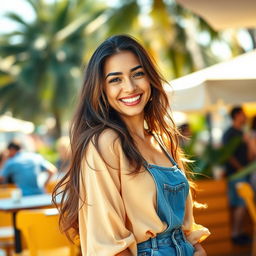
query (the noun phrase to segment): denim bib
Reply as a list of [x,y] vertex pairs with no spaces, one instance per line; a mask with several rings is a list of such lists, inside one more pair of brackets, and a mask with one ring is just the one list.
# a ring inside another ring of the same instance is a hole
[[157,204],[157,213],[160,219],[167,224],[167,229],[155,237],[148,240],[137,245],[138,249],[138,256],[151,256],[155,255],[160,256],[192,256],[194,252],[194,248],[186,239],[181,228],[184,218],[186,201],[189,191],[189,184],[185,175],[180,169],[174,160],[157,138],[156,138],[163,151],[173,165],[172,167],[166,167],[145,163],[144,165],[148,172],[151,174],[156,186]]

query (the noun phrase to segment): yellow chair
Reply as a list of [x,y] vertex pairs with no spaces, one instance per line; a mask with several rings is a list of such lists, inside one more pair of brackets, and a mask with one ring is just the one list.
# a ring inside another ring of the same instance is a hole
[[5,184],[0,184],[0,188],[17,188],[17,186],[13,183],[3,183]]
[[46,186],[46,192],[48,193],[52,193],[54,189],[58,182],[57,180],[50,180],[48,184]]
[[252,252],[252,256],[256,256],[256,206],[254,200],[254,192],[252,188],[249,183],[243,182],[239,182],[236,186],[237,191],[239,195],[239,196],[243,198],[245,202],[254,225],[253,235]]
[[[4,250],[7,256],[10,256],[12,251],[14,247],[14,232],[12,224],[12,217],[11,213],[0,212],[0,248]],[[12,193],[15,189],[15,187],[8,187],[10,186],[1,185],[0,188],[0,199],[10,198]]]
[[51,209],[25,210],[19,211],[17,215],[17,228],[21,230],[22,237],[24,238],[28,248],[30,256],[72,256],[76,255],[76,246],[69,241],[60,231],[58,222],[59,220],[59,214],[56,208]]

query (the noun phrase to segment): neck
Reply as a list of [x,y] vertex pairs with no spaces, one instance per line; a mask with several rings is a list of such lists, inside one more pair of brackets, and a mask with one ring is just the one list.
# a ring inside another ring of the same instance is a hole
[[146,133],[145,135],[144,122],[144,115],[140,115],[142,116],[126,117],[122,117],[132,137],[138,137],[142,139],[145,139]]

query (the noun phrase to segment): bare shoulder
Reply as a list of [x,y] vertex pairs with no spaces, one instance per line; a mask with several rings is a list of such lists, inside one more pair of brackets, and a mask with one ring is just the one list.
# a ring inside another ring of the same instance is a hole
[[111,144],[115,143],[115,141],[119,140],[119,137],[116,131],[115,131],[112,129],[108,128],[101,132],[101,134],[99,136],[99,145],[106,144]]

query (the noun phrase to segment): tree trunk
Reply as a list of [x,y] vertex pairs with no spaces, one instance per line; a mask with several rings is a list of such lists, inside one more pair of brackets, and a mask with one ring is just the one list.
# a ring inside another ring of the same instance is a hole
[[62,128],[61,121],[60,112],[59,114],[57,110],[54,110],[53,112],[55,120],[55,126],[53,131],[53,135],[55,138],[59,138],[62,134]]
[[191,55],[196,70],[199,70],[205,67],[205,62],[199,45],[196,40],[196,37],[197,33],[195,27],[196,27],[195,22],[196,21],[192,18],[188,19],[184,19],[185,25],[185,30],[187,38],[187,40],[186,44],[189,51]]

